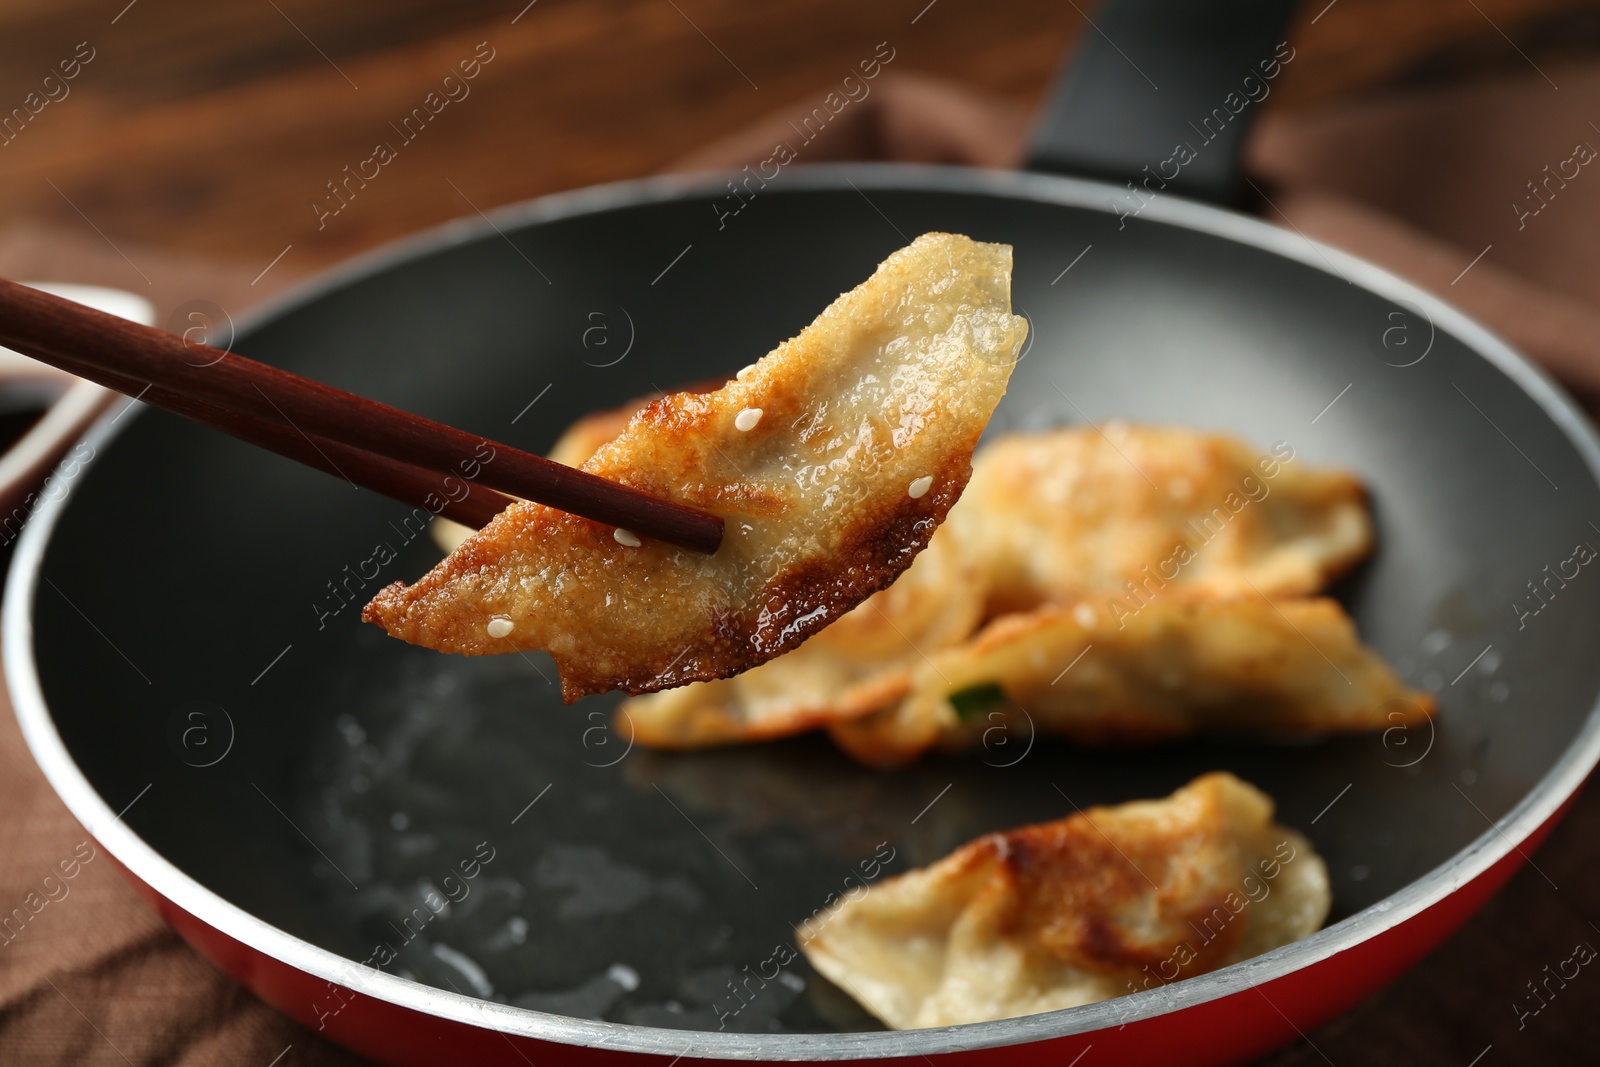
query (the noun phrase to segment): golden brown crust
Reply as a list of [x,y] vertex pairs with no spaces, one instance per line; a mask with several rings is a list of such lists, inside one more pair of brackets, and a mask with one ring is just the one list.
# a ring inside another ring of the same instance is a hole
[[[970,641],[933,655],[914,675],[908,696],[874,714],[841,719],[829,726],[830,736],[858,761],[880,767],[903,766],[935,746],[957,750],[980,744],[989,731],[1008,738],[1062,737],[1080,744],[1140,744],[1178,739],[1205,731],[1297,736],[1372,731],[1422,724],[1437,711],[1431,695],[1411,689],[1360,639],[1343,607],[1328,597],[1270,601],[1258,596],[1216,598],[1168,593],[1121,619],[1082,604],[1003,616]],[[961,716],[958,694],[979,692],[996,688],[992,702]]]
[[955,549],[944,528],[934,534],[928,546],[900,578],[811,638],[803,647],[738,676],[669,690],[627,702],[617,721],[641,744],[655,748],[684,749],[789,736],[894,705],[910,692],[912,673],[927,649],[940,649],[967,636],[979,621],[983,605],[976,561]]
[[[839,298],[812,325],[717,391],[660,396],[633,415],[626,430],[583,463],[585,471],[722,515],[729,531],[715,556],[703,557],[651,541],[629,548],[606,527],[531,502],[517,502],[414,585],[390,585],[366,607],[364,618],[413,643],[469,655],[544,648],[557,662],[567,700],[613,688],[639,693],[728,676],[789,650],[898,576],[922,548],[968,482],[971,452],[1007,382],[1027,325],[1009,312],[1010,248],[931,233],[890,257],[866,283]],[[740,426],[741,412],[762,412],[753,426]],[[915,497],[908,489],[927,478],[932,484]]]
[[[547,458],[567,466],[581,467],[603,446],[618,438],[628,427],[635,415],[648,405],[666,395],[658,390],[631,400],[614,408],[581,416],[566,429],[547,454]],[[682,386],[676,392],[698,394],[716,392],[728,383],[729,379],[706,379]]]
[[581,416],[568,427],[547,454],[547,458],[570,467],[580,468],[603,446],[618,437],[626,430],[634,415],[665,394],[654,392],[634,399],[615,408]]
[[1272,800],[1224,772],[1200,777],[1168,798],[1078,812],[1057,821],[986,835],[931,866],[886,880],[800,925],[799,945],[815,967],[895,1028],[953,1025],[1075,1006],[1211,971],[1309,935],[1325,920],[1331,897],[1325,867],[1304,837],[1272,822]]
[[1261,450],[1230,436],[1113,421],[1101,425],[998,438],[979,455],[968,501],[951,518],[953,533],[972,550],[993,560],[988,582],[992,613],[1089,598],[1129,598],[1131,592],[1173,586],[1209,594],[1307,595],[1370,554],[1372,533],[1364,488],[1356,477],[1337,469],[1310,467],[1284,442]]

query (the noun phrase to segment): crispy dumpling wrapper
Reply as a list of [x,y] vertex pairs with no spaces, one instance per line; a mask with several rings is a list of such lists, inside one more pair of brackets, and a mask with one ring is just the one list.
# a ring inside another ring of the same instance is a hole
[[885,1023],[897,1029],[944,1026],[1020,1016],[1097,1002],[1218,969],[1303,938],[1321,928],[1332,900],[1325,864],[1302,835],[1272,822],[1273,802],[1257,789],[1224,772],[1201,776],[1169,797],[1089,809],[1059,820],[986,835],[930,866],[882,881],[807,921],[796,930],[799,946],[813,966]]
[[1199,593],[1284,596],[1313,594],[1370,554],[1373,539],[1364,486],[1347,471],[1306,466],[1284,442],[1264,452],[1230,436],[1111,420],[1101,425],[998,437],[978,456],[966,504],[951,516],[952,536],[988,561],[987,590],[992,613],[1043,603],[1116,596],[1173,585]]
[[[665,394],[658,390],[629,401],[612,409],[590,413],[580,417],[564,431],[547,455],[550,460],[572,467],[581,467],[605,445],[614,440],[627,430],[635,415]],[[727,383],[722,379],[705,379],[680,387],[675,392],[700,394],[717,392]]]
[[1003,393],[1026,332],[1026,321],[1010,313],[1011,248],[947,234],[926,234],[885,260],[869,280],[836,300],[808,327],[716,392],[672,394],[653,401],[582,465],[587,472],[718,514],[727,521],[718,553],[707,557],[657,542],[624,545],[611,528],[532,502],[514,503],[414,585],[391,584],[368,604],[362,616],[398,638],[444,651],[477,654],[543,649],[556,659],[566,700],[615,688],[638,693],[733,675],[793,648],[897,577],[923,548],[967,483],[972,450]]
[[626,701],[618,713],[619,729],[642,744],[654,748],[688,749],[790,736],[893,706],[910,692],[919,649],[940,650],[964,640],[978,626],[982,613],[980,569],[976,559],[955,550],[942,527],[903,576],[794,650],[733,678],[694,684]]
[[827,728],[835,741],[860,762],[884,768],[908,764],[933,747],[953,751],[1001,741],[1019,746],[1035,736],[1062,738],[1089,745],[1161,742],[1208,732],[1290,737],[1406,728],[1428,722],[1437,706],[1430,694],[1410,689],[1377,654],[1363,644],[1342,605],[1328,597],[1269,601],[1262,597],[1172,596],[1156,599],[1120,620],[1086,603],[1004,615],[967,642],[934,655],[914,672],[906,695],[893,706],[866,716],[841,716]]
[[[944,651],[966,645],[985,619],[1051,604],[1076,606],[1100,624],[1134,618],[1146,601],[1166,601],[1146,623],[1169,617],[1173,599],[1209,596],[1289,596],[1314,592],[1371,552],[1372,532],[1362,485],[1339,470],[1305,469],[1286,446],[1261,454],[1232,438],[1187,430],[1108,423],[1103,428],[1083,427],[997,437],[976,456],[968,489],[916,563],[900,579],[796,650],[739,676],[628,701],[620,715],[639,742],[652,747],[685,748],[777,737],[858,718],[897,704]],[[1321,704],[1287,708],[1287,696],[1278,705],[1292,731],[1328,714]],[[1375,705],[1329,729],[1375,729],[1392,725]],[[1152,734],[1136,724],[1148,712],[1126,703],[1127,737]],[[1243,669],[1256,661],[1237,645],[1208,652],[1218,660],[1235,653]],[[834,730],[835,738],[863,757],[873,746],[847,744],[857,729]],[[935,720],[917,716],[918,729],[933,738]],[[1356,701],[1370,698],[1380,687],[1351,690]],[[869,763],[905,762],[886,752]],[[904,716],[889,734],[906,737]],[[1075,721],[1086,734],[1094,714]],[[886,726],[882,715],[869,732]],[[1262,715],[1253,727],[1270,727]]]

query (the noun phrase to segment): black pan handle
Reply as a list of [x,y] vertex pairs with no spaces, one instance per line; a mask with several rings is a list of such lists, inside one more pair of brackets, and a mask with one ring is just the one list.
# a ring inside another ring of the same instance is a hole
[[1235,204],[1240,184],[1240,159],[1247,129],[1294,51],[1283,42],[1294,0],[1104,0],[1088,16],[1081,44],[1051,93],[1033,138],[1027,168],[1132,184],[1148,192],[1166,191],[1225,205]]

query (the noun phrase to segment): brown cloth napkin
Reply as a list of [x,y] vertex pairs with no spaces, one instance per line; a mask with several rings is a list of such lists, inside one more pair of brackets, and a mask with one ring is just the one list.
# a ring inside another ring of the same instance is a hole
[[[1592,406],[1600,403],[1600,253],[1593,239],[1600,216],[1600,168],[1571,163],[1579,145],[1600,146],[1600,68],[1549,68],[1541,73],[1381,96],[1312,113],[1266,114],[1248,149],[1249,168],[1270,199],[1267,216],[1306,235],[1367,257],[1457,304],[1537,360]],[[104,854],[95,853],[67,883],[68,895],[45,903],[17,937],[0,943],[0,1061],[46,1064],[349,1064],[358,1062],[240,990],[181,943],[119,877]],[[805,161],[880,159],[1014,166],[1023,154],[1030,117],[1012,105],[929,79],[885,74],[868,97],[850,106],[806,149]],[[32,765],[12,716],[0,714],[0,910],[44,900],[41,881],[88,839]],[[69,250],[50,234],[0,232],[0,274],[133,286],[126,262],[108,249],[80,245]],[[256,295],[242,273],[162,260],[158,322],[181,300],[208,299],[238,314]],[[799,104],[685,158],[673,170],[737,167],[764,159],[809,107]],[[138,260],[160,262],[159,254],[139,249]]]

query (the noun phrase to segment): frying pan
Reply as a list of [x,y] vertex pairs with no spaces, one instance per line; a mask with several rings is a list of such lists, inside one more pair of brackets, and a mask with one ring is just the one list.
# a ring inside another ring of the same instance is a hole
[[[1227,196],[1245,112],[1170,188],[1132,194],[1126,182],[911,166],[784,167],[728,218],[726,177],[654,179],[551,197],[449,225],[356,261],[284,297],[237,335],[242,352],[539,451],[577,414],[739,367],[795,331],[911,235],[936,228],[1015,245],[1015,306],[1033,322],[1032,340],[994,422],[997,431],[1123,418],[1217,430],[1359,472],[1370,486],[1380,549],[1337,590],[1368,640],[1413,683],[1439,693],[1437,726],[1301,744],[1214,739],[1137,751],[1090,752],[1032,737],[998,737],[967,759],[932,759],[893,775],[862,770],[815,738],[688,755],[633,750],[608,727],[615,697],[561,706],[548,659],[533,655],[462,660],[403,645],[358,622],[359,604],[380,584],[421,574],[438,555],[408,509],[155,412],[127,410],[90,432],[95,458],[27,527],[12,564],[3,612],[5,672],[27,743],[67,804],[180,934],[271,1004],[346,1046],[389,1064],[947,1058],[952,1062],[1227,1063],[1265,1052],[1339,1013],[1422,957],[1501,885],[1548,831],[1596,762],[1600,583],[1578,545],[1600,545],[1600,448],[1579,411],[1544,375],[1458,311],[1368,264],[1242,215],[1177,195]],[[1212,769],[1228,769],[1276,797],[1280,820],[1310,835],[1329,865],[1336,909],[1326,929],[1297,943],[1214,973],[1072,1010],[967,1026],[886,1033],[799,959],[737,1001],[732,981],[767,968],[791,930],[875,856],[887,874],[929,862],[979,833],[1132,798],[1159,796]],[[1274,51],[1282,7],[1254,3],[1153,16],[1148,4],[1111,4],[1061,86],[1037,158],[1134,182],[1172,153],[1173,118],[1198,119]]]

